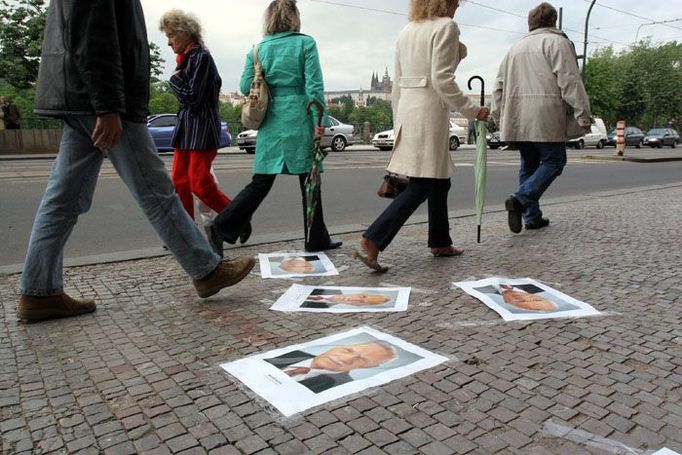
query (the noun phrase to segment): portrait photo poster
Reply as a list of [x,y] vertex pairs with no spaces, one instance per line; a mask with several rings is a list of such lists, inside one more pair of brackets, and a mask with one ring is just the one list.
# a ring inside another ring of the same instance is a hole
[[364,326],[341,333],[255,355],[220,365],[223,369],[240,381],[287,417],[313,407],[405,377],[440,364],[449,359],[372,328]]
[[321,252],[310,253],[300,252],[283,252],[279,253],[260,253],[259,256],[260,269],[262,278],[285,278],[315,276],[327,276],[338,275],[338,271],[325,253]]
[[495,311],[506,321],[548,319],[552,318],[581,317],[598,315],[601,313],[586,303],[578,300],[550,287],[529,278],[514,279],[499,277],[493,277],[476,281],[466,281],[452,283],[479,300]]
[[362,312],[392,312],[405,311],[408,305],[411,288],[403,287],[381,287],[377,288],[359,287],[318,286],[293,284],[273,305],[270,309],[285,312],[320,312],[339,313]]

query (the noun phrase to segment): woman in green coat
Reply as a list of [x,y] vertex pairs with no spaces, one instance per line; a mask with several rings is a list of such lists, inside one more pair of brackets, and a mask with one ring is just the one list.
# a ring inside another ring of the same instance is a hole
[[[316,44],[313,38],[300,33],[300,16],[295,0],[273,0],[265,11],[264,37],[257,49],[265,80],[271,92],[271,98],[265,118],[259,129],[254,162],[252,180],[233,200],[230,206],[219,215],[208,229],[208,233],[215,250],[221,255],[223,242],[234,244],[237,238],[248,236],[249,223],[252,216],[271,189],[277,175],[282,174],[298,175],[303,202],[304,232],[306,223],[305,191],[304,184],[306,176],[312,166],[313,134],[324,135],[324,127],[316,128],[315,122],[316,115],[309,115],[306,111],[307,102],[314,100],[325,106],[323,80]],[[318,199],[310,235],[305,238],[305,251],[316,251],[338,248],[342,242],[331,240],[323,219],[321,199]],[[243,93],[248,93],[253,79],[253,54],[249,51],[241,78],[240,88]],[[329,126],[325,111],[324,123]]]

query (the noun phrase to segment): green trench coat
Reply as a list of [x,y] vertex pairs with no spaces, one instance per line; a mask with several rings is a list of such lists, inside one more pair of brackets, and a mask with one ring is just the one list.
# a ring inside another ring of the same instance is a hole
[[[258,53],[263,69],[264,77],[271,91],[271,98],[266,116],[258,131],[256,151],[253,167],[254,174],[303,174],[310,171],[312,164],[312,155],[314,128],[317,116],[316,108],[312,109],[314,115],[307,115],[306,108],[308,101],[315,99],[325,107],[323,78],[316,43],[312,37],[300,33],[284,32],[265,36],[258,46]],[[246,63],[241,77],[240,86],[242,93],[248,93],[253,77],[253,60],[252,51],[246,55]],[[322,125],[330,126],[326,111],[326,106]]]

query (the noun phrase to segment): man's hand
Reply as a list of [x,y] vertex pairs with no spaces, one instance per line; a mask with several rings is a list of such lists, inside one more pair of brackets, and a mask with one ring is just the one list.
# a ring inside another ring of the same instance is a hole
[[121,118],[119,113],[109,113],[97,117],[95,127],[93,132],[91,138],[95,146],[103,150],[112,148],[118,141],[122,132],[122,125]]
[[489,116],[489,109],[486,107],[482,107],[476,116],[476,120],[485,121],[487,121]]

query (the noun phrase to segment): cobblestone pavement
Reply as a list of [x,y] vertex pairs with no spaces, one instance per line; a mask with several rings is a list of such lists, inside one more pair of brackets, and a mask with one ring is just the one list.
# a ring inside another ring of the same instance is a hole
[[[0,446],[2,453],[165,453],[200,454],[406,453],[643,454],[665,446],[682,452],[682,334],[681,329],[682,185],[545,206],[553,224],[546,230],[509,234],[504,212],[486,215],[482,244],[476,245],[474,220],[470,217],[452,220],[453,239],[468,251],[460,258],[432,258],[426,247],[426,226],[406,226],[382,257],[391,270],[385,275],[371,274],[351,259],[359,234],[344,235],[345,246],[328,254],[341,272],[339,276],[307,279],[308,284],[377,286],[400,285],[413,287],[408,312],[340,315],[272,312],[267,308],[294,280],[262,280],[256,270],[241,284],[205,301],[196,297],[190,282],[170,257],[67,269],[68,292],[96,298],[99,306],[95,314],[33,325],[16,322],[17,275],[0,276]],[[365,324],[450,358],[448,363],[286,419],[218,367],[219,363],[339,332]],[[492,276],[531,277],[586,302],[606,314],[600,317],[504,323],[497,314],[451,285],[453,281]],[[248,254],[302,248],[299,241],[230,250]]]

